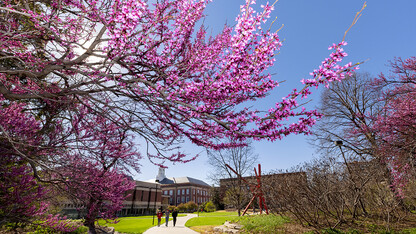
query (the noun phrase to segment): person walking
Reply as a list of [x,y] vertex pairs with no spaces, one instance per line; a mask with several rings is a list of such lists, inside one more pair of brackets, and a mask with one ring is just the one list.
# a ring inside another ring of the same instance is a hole
[[166,223],[166,227],[168,227],[168,224],[170,212],[169,209],[166,209],[165,213]]
[[162,214],[161,210],[158,209],[157,213],[156,216],[157,214],[158,223],[158,227],[160,227],[161,220],[163,213]]
[[177,209],[175,208],[172,213],[173,221],[173,225],[175,228],[178,213]]

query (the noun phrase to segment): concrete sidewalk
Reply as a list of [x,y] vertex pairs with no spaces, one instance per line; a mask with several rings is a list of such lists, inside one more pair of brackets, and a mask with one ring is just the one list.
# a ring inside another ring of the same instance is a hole
[[159,227],[156,226],[149,229],[144,232],[144,234],[160,234],[164,233],[181,234],[198,234],[198,232],[196,232],[186,227],[185,226],[186,221],[197,216],[196,214],[188,214],[187,216],[183,217],[177,217],[176,227],[173,227],[173,222],[174,221],[170,220],[167,228],[164,223]]

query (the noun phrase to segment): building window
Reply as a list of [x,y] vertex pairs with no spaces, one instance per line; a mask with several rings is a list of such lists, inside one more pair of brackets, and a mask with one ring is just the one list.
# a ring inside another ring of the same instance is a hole
[[177,195],[180,195],[180,190],[181,189],[177,190]]
[[182,194],[185,194],[185,189],[182,189]]
[[178,197],[177,200],[177,204],[181,203],[180,202],[180,197]]
[[190,190],[189,192],[189,188],[186,189],[186,194],[189,194]]
[[197,190],[197,194],[199,194],[200,190],[198,188]]
[[169,192],[169,196],[170,194],[172,197],[173,193],[173,190],[170,190]]
[[190,197],[188,195],[186,198],[186,202],[189,202],[190,201]]
[[182,203],[185,203],[185,197],[182,197]]

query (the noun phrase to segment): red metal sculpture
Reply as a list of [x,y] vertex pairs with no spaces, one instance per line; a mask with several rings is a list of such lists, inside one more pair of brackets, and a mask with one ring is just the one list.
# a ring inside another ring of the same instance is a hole
[[265,210],[266,214],[269,214],[265,200],[263,195],[261,181],[261,166],[262,165],[258,164],[258,174],[255,167],[254,170],[256,178],[257,183],[250,183],[246,180],[232,168],[227,164],[226,165],[227,167],[235,173],[238,177],[239,178],[247,184],[248,184],[253,195],[249,203],[244,210],[242,214],[243,217],[246,212],[255,199],[256,198],[258,198],[258,201],[260,210],[260,214],[262,214],[263,209]]

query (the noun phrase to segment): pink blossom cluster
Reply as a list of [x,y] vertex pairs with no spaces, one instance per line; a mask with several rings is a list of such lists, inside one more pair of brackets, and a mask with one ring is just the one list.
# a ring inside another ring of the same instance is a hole
[[53,230],[53,231],[58,232],[66,233],[75,231],[79,226],[79,224],[77,224],[69,220],[64,215],[63,217],[58,214],[56,215],[48,214],[40,225],[44,227],[46,227]]
[[0,167],[3,180],[0,186],[2,193],[0,207],[4,215],[15,215],[16,221],[20,219],[24,221],[32,219],[32,216],[40,217],[44,214],[47,208],[47,204],[42,201],[48,191],[41,185],[37,183],[37,182],[30,173],[30,168],[25,165],[19,165],[10,158],[2,158]]
[[313,77],[312,79],[302,80],[301,83],[309,85],[316,88],[319,84],[323,84],[328,88],[329,83],[333,81],[340,81],[345,78],[345,75],[352,75],[354,70],[358,69],[358,66],[353,66],[351,62],[343,66],[337,64],[342,61],[347,55],[344,51],[342,47],[348,44],[344,41],[343,41],[338,44],[334,44],[327,49],[330,50],[334,50],[329,57],[325,59],[319,67],[319,68],[309,74]]
[[[40,143],[41,137],[38,133],[41,127],[39,122],[34,117],[24,111],[28,107],[23,103],[13,103],[7,104],[8,102],[0,95],[0,103],[4,106],[0,110],[0,128],[3,136],[15,141],[16,142],[24,142],[26,146],[28,145],[35,146]],[[18,144],[14,146],[20,148]]]
[[31,173],[31,169],[27,166],[21,164],[21,162],[15,161],[12,156],[7,157],[7,152],[0,151],[4,157],[0,158],[0,165],[2,181],[0,184],[0,189],[2,192],[0,198],[0,208],[2,212],[1,216],[3,220],[7,220],[19,223],[30,223],[36,220],[42,221],[38,223],[41,226],[47,227],[55,231],[66,232],[73,232],[78,226],[58,215],[48,215],[49,203],[45,200],[51,191],[44,185],[37,182]]
[[395,161],[391,161],[391,163],[390,167],[391,167],[390,171],[392,178],[392,182],[391,186],[396,196],[402,199],[405,197],[405,188],[409,180],[409,175],[408,173],[410,168],[409,164],[399,165],[397,165]]

